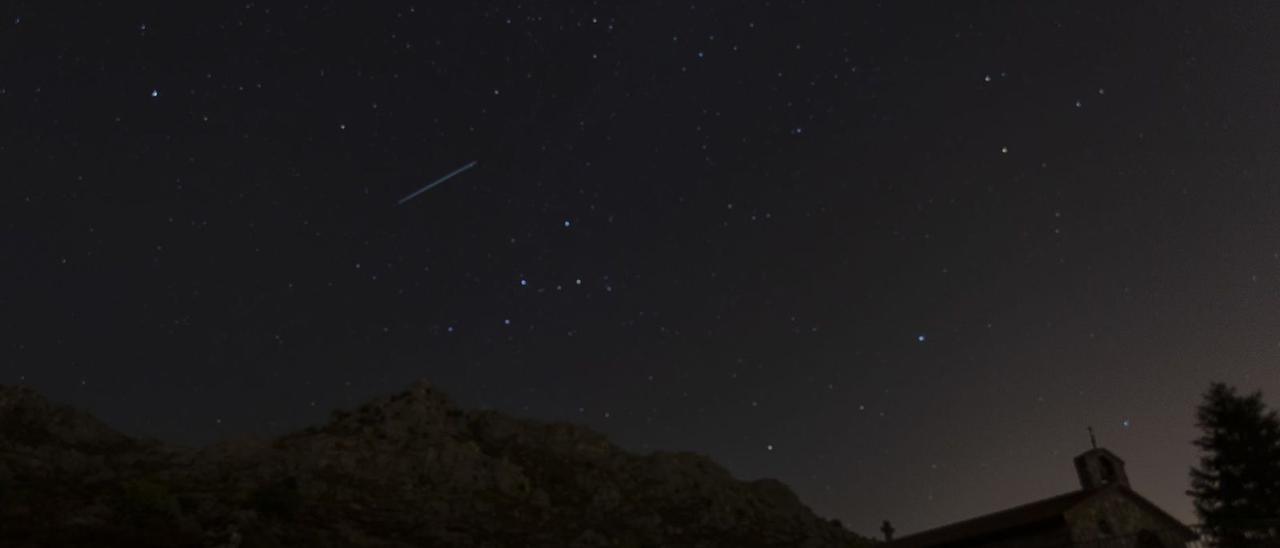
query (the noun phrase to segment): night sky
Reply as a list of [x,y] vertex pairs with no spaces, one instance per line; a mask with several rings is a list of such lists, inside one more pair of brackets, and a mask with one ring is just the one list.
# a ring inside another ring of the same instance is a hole
[[[1280,395],[1280,44],[1280,7],[1264,2],[531,2],[397,2],[248,3],[12,2],[0,9],[0,311],[0,383],[25,384],[94,413],[124,432],[192,444],[243,434],[274,435],[323,421],[330,411],[428,379],[466,406],[590,425],[629,449],[704,451],[742,478],[778,477],[821,514],[869,535],[887,518],[905,533],[1075,489],[1071,457],[1089,447],[1086,426],[1125,460],[1136,490],[1188,521],[1187,471],[1194,461],[1194,406],[1212,379]],[[472,161],[475,166],[399,205],[401,199]]]

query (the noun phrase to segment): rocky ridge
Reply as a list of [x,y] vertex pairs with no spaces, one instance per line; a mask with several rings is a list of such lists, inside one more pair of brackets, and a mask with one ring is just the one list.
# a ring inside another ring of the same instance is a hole
[[0,544],[7,546],[388,546],[546,546],[551,547],[756,546],[848,547],[870,542],[811,512],[785,485],[774,480],[739,481],[707,457],[690,453],[628,454],[602,436],[581,426],[516,419],[497,412],[461,410],[430,384],[419,382],[405,392],[371,401],[352,411],[336,411],[327,423],[272,440],[237,440],[194,450],[132,439],[71,408],[52,404],[30,389],[0,385]]

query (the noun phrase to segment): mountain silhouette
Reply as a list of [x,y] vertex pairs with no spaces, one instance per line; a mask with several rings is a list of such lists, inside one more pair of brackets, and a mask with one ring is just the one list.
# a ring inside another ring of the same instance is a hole
[[335,411],[327,423],[271,440],[241,439],[194,449],[126,437],[86,413],[51,403],[30,388],[0,385],[0,544],[7,546],[220,546],[534,547],[765,546],[842,547],[867,545],[872,542],[812,513],[787,486],[775,480],[739,481],[708,457],[690,453],[629,454],[603,436],[580,426],[514,418],[498,412],[462,410],[427,382],[418,382],[402,393],[372,400],[352,411]]

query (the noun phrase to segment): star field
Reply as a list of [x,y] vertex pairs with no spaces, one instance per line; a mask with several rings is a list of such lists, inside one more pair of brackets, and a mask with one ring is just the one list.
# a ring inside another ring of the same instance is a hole
[[484,6],[386,3],[154,5],[16,3],[4,8],[0,55],[0,155],[6,165],[0,210],[4,250],[0,383],[21,383],[93,412],[124,432],[196,444],[245,433],[276,434],[324,420],[330,410],[428,378],[464,405],[590,425],[630,449],[704,451],[741,478],[779,477],[817,511],[870,536],[885,518],[907,533],[1075,488],[1070,458],[1088,447],[1087,426],[1124,459],[1135,488],[1185,520],[1194,406],[1210,379],[1280,394],[1280,187],[1278,180],[1280,50],[1270,36],[1280,12],[1264,3],[957,5],[947,7],[859,2],[761,2],[744,6],[667,2],[488,3]]

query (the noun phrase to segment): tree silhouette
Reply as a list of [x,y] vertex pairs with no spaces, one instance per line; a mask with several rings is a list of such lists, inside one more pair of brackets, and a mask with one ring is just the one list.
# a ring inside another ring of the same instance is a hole
[[1265,406],[1260,391],[1243,397],[1233,388],[1221,383],[1212,383],[1197,411],[1197,424],[1203,434],[1193,442],[1203,452],[1199,464],[1191,469],[1191,488],[1188,492],[1194,499],[1194,505],[1208,535],[1222,547],[1255,546],[1273,546],[1280,542],[1280,460],[1280,418]]

